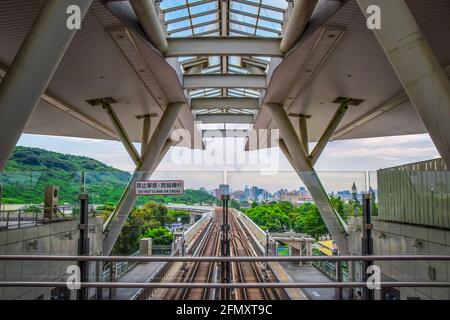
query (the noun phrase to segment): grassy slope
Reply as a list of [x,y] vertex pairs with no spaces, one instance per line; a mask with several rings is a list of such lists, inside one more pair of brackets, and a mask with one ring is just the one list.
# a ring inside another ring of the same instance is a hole
[[[5,172],[0,174],[0,181],[3,186],[3,203],[38,204],[43,202],[45,185],[56,185],[60,187],[60,203],[76,203],[80,192],[81,178],[81,172],[85,172],[86,191],[89,195],[91,203],[101,204],[106,203],[117,203],[130,177],[129,173],[116,169],[101,162],[87,157],[62,154],[41,149],[17,146],[6,165]],[[149,200],[153,200],[164,203],[172,202],[185,203],[214,202],[215,198],[207,193],[199,190],[186,190],[185,194],[180,196],[163,196],[141,197],[137,203],[141,204]]]

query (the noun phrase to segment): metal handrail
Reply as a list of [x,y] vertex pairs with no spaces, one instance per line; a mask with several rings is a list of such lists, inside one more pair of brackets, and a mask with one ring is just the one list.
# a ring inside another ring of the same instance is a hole
[[[73,211],[76,207],[69,206],[69,208],[72,212],[70,215],[66,213],[67,206],[58,206],[57,209],[60,214],[62,214],[62,218],[52,218],[48,219],[44,218],[44,213],[45,209],[51,209],[42,206],[37,204],[36,208],[30,208],[7,210],[0,210],[0,221],[6,222],[5,229],[19,229],[38,226],[39,224],[51,222],[68,221],[75,220],[77,216]],[[13,225],[12,222],[18,222]]]
[[[130,271],[139,263],[135,261],[114,261],[115,263],[112,269],[115,271],[113,279],[117,279],[128,273]],[[104,266],[101,278],[103,280],[110,279],[111,275],[111,269],[110,262]],[[137,256],[139,255],[139,251],[137,251],[133,253],[132,252],[131,256]]]
[[[358,288],[367,286],[367,282],[328,282],[324,283],[320,282],[290,283],[166,283],[162,282],[132,283],[108,282],[79,282],[81,288],[164,288],[249,288],[296,288],[300,289],[307,288]],[[388,282],[380,282],[378,283],[381,288],[394,287],[423,287],[427,288],[436,287],[450,287],[450,282],[400,282],[390,281]],[[38,281],[32,282],[4,281],[6,282],[0,282],[0,286],[5,287],[67,287],[70,282],[43,282]]]
[[207,256],[129,256],[80,256],[58,255],[0,255],[0,261],[91,261],[126,261],[149,262],[240,262],[252,262],[289,261],[293,262],[326,261],[417,261],[450,261],[450,255],[371,255],[359,256],[355,255],[345,256],[258,256],[235,256],[229,257]]
[[[300,256],[296,257],[290,256],[241,257],[188,257],[172,256],[168,257],[140,256],[135,257],[129,256],[81,256],[17,255],[0,255],[0,260],[44,261],[136,261],[140,262],[161,261],[165,262],[151,278],[145,283],[96,282],[83,282],[79,283],[81,288],[141,288],[133,298],[137,299],[146,298],[148,293],[153,291],[158,288],[295,288],[299,289],[306,288],[350,288],[367,287],[367,282],[334,282],[294,283],[290,282],[274,283],[180,283],[154,282],[155,277],[161,273],[166,274],[172,262],[215,262],[232,261],[236,262],[277,261],[392,261],[416,261],[420,260],[435,261],[450,261],[450,255],[395,255],[373,256]],[[435,287],[450,288],[450,282],[433,281],[425,282],[402,282],[390,281],[377,283],[379,288],[396,287]],[[0,283],[0,287],[67,287],[68,282],[53,282],[37,281],[35,282],[5,281]]]

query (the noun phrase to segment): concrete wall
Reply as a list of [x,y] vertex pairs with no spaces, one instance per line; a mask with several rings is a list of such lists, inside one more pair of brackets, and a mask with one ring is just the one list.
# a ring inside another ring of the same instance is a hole
[[[450,255],[450,230],[390,222],[382,221],[373,216],[373,224],[374,228],[372,233],[373,237],[374,251],[374,255],[400,255],[405,254],[422,255],[426,254],[439,255]],[[382,277],[387,281],[431,281],[430,274],[435,274],[435,281],[450,281],[450,262],[430,261],[425,261],[381,262],[374,262],[381,267]],[[401,299],[413,298],[428,299],[450,299],[450,288],[400,288]],[[361,216],[357,218],[351,217],[348,222],[349,228],[349,254],[356,255],[361,254],[362,220]],[[359,264],[356,264],[354,271],[354,280],[361,280],[361,272]]]
[[[0,231],[0,254],[58,255],[77,255],[78,249],[78,240],[79,234],[77,221],[67,221],[14,230]],[[66,270],[69,265],[77,263],[73,262],[18,261],[0,261],[0,281],[66,281],[67,277]],[[39,299],[50,300],[52,288],[0,288],[0,300],[27,299]],[[90,255],[99,255],[102,251],[102,218],[89,218]],[[90,271],[90,279],[94,280],[96,273],[96,264],[91,262]],[[76,297],[76,291],[70,293],[72,299]]]

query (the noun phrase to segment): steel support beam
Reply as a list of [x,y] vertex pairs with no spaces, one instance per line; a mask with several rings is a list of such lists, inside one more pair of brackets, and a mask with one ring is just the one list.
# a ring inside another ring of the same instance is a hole
[[309,144],[308,146],[309,141],[307,127],[307,116],[303,115],[302,114],[299,118],[299,123],[300,139],[306,154],[309,154]]
[[196,74],[194,75],[184,75],[184,88],[187,89],[218,88],[238,88],[261,89],[266,89],[266,75],[223,74]]
[[309,157],[309,161],[313,167],[316,162],[330,140],[336,129],[346,113],[348,109],[348,103],[343,103],[339,107],[330,121],[327,127],[314,148]]
[[315,202],[324,221],[333,239],[342,253],[347,253],[347,226],[343,220],[333,207],[327,194],[321,183],[317,174],[311,165],[304,149],[291,122],[282,105],[276,104],[266,104],[272,116],[275,123],[280,131],[280,135],[283,139],[289,152],[286,156],[292,161],[295,170],[307,188]]
[[298,114],[290,113],[289,116],[292,117],[298,117],[299,119],[299,132],[300,136],[299,137],[306,154],[309,154],[309,147],[308,143],[309,141],[307,127],[307,119],[311,117],[310,116],[303,114]]
[[166,57],[195,56],[255,56],[276,57],[280,57],[284,55],[280,50],[280,39],[276,38],[254,37],[215,36],[208,37],[171,38],[168,38],[168,48],[165,53]]
[[280,49],[283,53],[286,52],[293,47],[296,42],[300,37],[305,29],[315,8],[318,1],[316,0],[294,0],[291,14],[287,22],[280,46]]
[[373,31],[404,88],[408,96],[428,131],[435,145],[446,164],[450,166],[450,110],[450,84],[448,79],[404,0],[356,0],[366,17],[371,14],[366,11],[370,5],[379,5],[382,15],[382,27]]
[[145,153],[145,149],[147,148],[149,140],[149,138],[151,130],[151,115],[149,114],[144,116],[143,117],[143,126],[142,130],[141,149],[141,156]]
[[341,128],[334,133],[331,140],[337,139],[345,135],[355,129],[363,125],[381,115],[409,101],[408,96],[404,92],[400,94],[389,100],[353,121],[349,124]]
[[[9,157],[40,99],[64,55],[76,32],[67,28],[67,8],[73,4],[73,0],[48,0],[25,39],[0,86],[0,171],[3,169]],[[81,0],[76,2],[81,10],[82,19],[85,16],[93,0]]]
[[137,16],[142,27],[144,31],[151,41],[160,51],[164,53],[168,49],[168,44],[166,39],[166,35],[162,25],[153,0],[130,0],[130,3]]
[[181,109],[186,103],[175,103],[167,106],[159,123],[149,142],[144,155],[141,159],[141,165],[137,167],[118,204],[114,211],[105,223],[103,229],[104,235],[103,248],[104,254],[109,255],[122,229],[124,224],[136,201],[138,196],[134,193],[134,185],[136,181],[148,179],[156,168],[164,155],[163,152],[167,152],[172,144],[171,140],[167,140],[174,124]]
[[121,122],[119,118],[109,103],[102,104],[102,106],[107,113],[109,118],[115,129],[118,136],[119,136],[120,140],[128,153],[134,162],[136,166],[140,166],[141,162],[140,156],[133,144]]
[[249,98],[245,97],[241,98],[230,98],[225,97],[221,98],[195,98],[191,99],[191,110],[218,109],[246,109],[255,110],[259,109],[259,99],[255,98]]
[[252,124],[254,120],[252,114],[200,114],[196,115],[196,120],[205,124],[220,123],[233,123],[248,124]]
[[281,151],[282,151],[286,158],[289,162],[293,168],[295,168],[295,164],[293,159],[285,142],[283,141],[285,140],[280,139],[279,142],[279,147]]

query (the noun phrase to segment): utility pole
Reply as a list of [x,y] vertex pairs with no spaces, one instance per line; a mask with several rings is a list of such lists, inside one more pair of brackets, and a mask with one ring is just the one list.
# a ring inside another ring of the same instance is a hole
[[[84,256],[89,255],[88,220],[88,203],[89,199],[87,194],[80,194],[79,201],[80,199],[80,208],[79,233],[78,252],[80,256]],[[89,261],[79,261],[80,275],[80,279],[82,284],[89,281]],[[80,288],[78,292],[78,300],[89,300],[89,288]]]
[[[269,230],[267,227],[266,232],[266,251],[265,255],[268,257],[270,254],[270,241]],[[265,261],[264,266],[265,270],[268,270],[268,263],[266,262]]]
[[[362,255],[373,255],[373,251],[372,230],[373,226],[371,220],[371,194],[363,194],[363,227],[362,250]],[[362,261],[362,271],[363,281],[367,282],[368,278],[367,271],[369,266],[373,265],[373,261]],[[363,292],[363,298],[366,300],[374,300],[374,291],[365,286]]]

